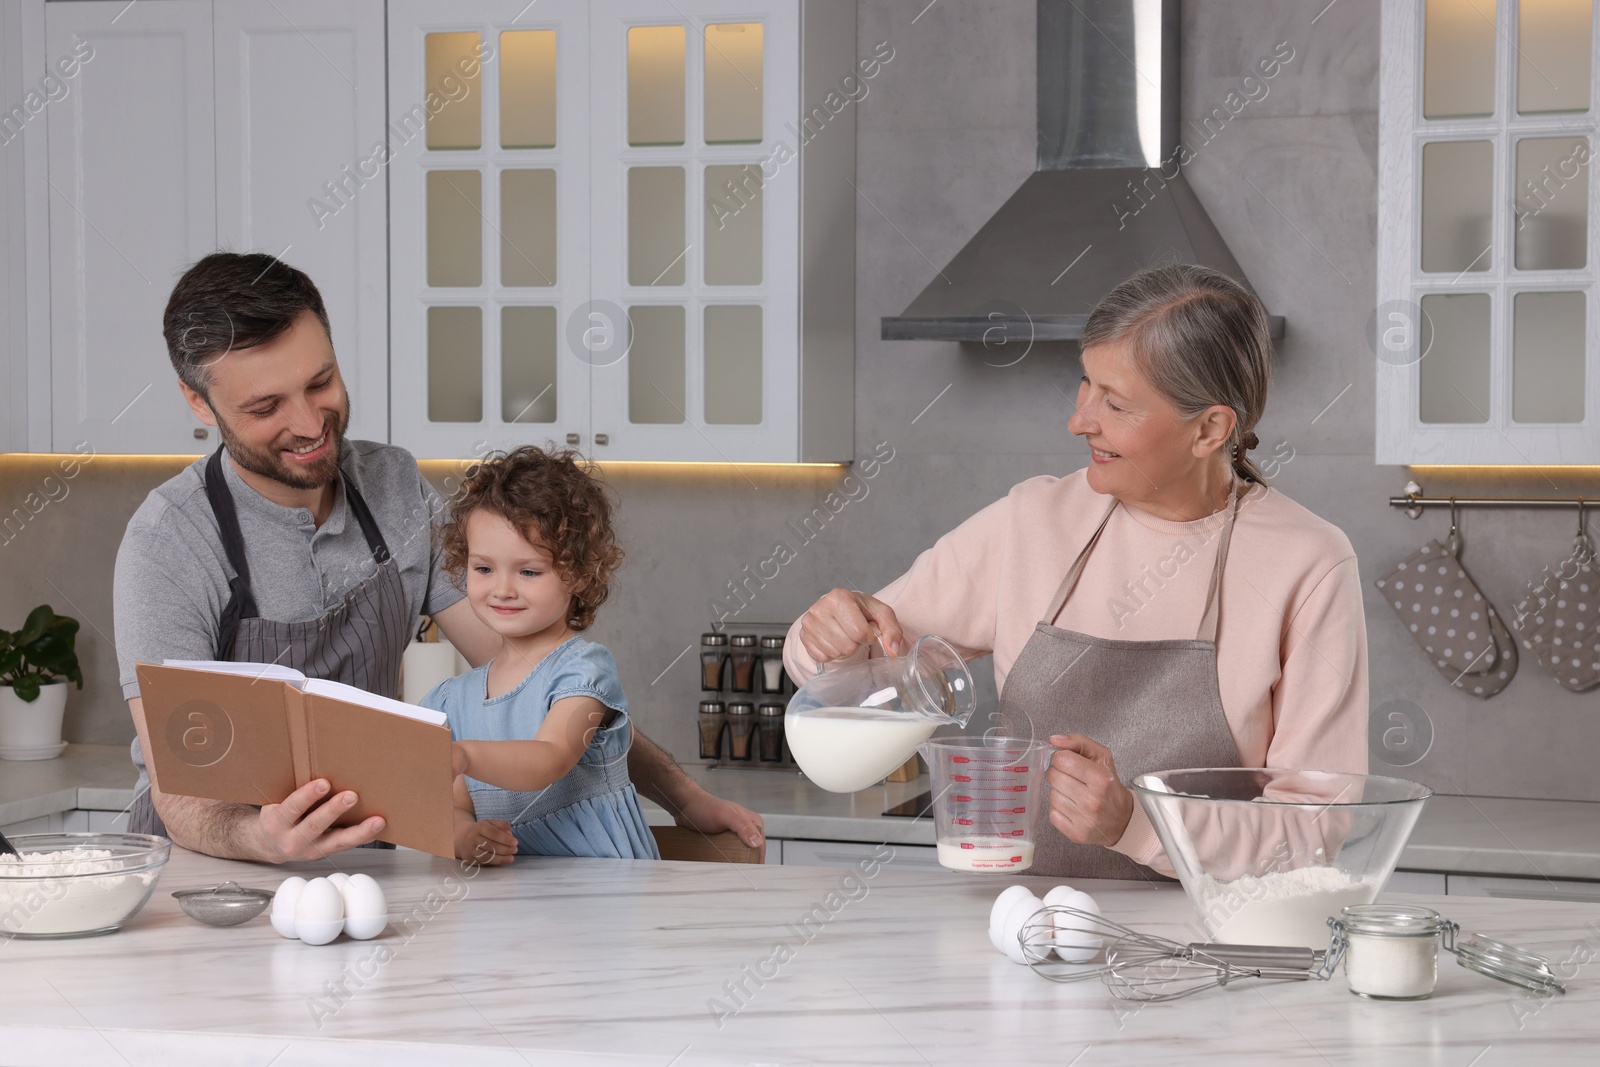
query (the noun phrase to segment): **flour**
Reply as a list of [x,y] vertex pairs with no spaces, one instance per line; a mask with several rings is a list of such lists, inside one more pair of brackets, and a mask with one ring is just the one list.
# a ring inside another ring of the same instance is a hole
[[0,934],[49,935],[96,931],[117,925],[140,907],[151,891],[159,874],[159,867],[124,875],[117,873],[125,868],[127,860],[111,850],[76,849],[66,851],[0,856]]
[[1357,881],[1344,871],[1333,867],[1306,867],[1287,871],[1274,871],[1262,876],[1247,875],[1225,883],[1203,874],[1197,880],[1194,894],[1203,922],[1215,941],[1232,944],[1303,946],[1314,949],[1326,949],[1331,935],[1325,919],[1340,916],[1343,907],[1371,903],[1380,888],[1376,882]]

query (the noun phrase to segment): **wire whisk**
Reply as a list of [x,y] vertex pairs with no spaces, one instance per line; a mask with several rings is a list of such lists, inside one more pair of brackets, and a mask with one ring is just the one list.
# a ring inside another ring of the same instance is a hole
[[[1291,946],[1253,946],[1210,943],[1183,943],[1135,929],[1078,908],[1056,905],[1037,910],[1022,926],[1017,936],[1025,959],[1035,972],[1053,981],[1066,983],[1099,978],[1118,999],[1141,1001],[1171,1001],[1246,978],[1274,981],[1329,980],[1342,956],[1343,941],[1334,935],[1327,951]],[[1061,948],[1071,955],[1083,955],[1104,945],[1104,962],[1093,966],[1051,958]]]

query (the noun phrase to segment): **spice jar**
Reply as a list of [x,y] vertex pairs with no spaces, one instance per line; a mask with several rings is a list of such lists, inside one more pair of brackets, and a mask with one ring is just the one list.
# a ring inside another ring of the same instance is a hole
[[783,649],[785,640],[784,636],[765,636],[760,639],[761,658],[761,691],[765,694],[780,694],[784,693],[785,671],[783,660]]
[[740,761],[750,761],[752,757],[752,735],[755,728],[755,708],[753,704],[745,702],[732,702],[727,707],[729,734],[730,759]]
[[731,657],[732,675],[731,689],[735,692],[750,693],[755,692],[755,676],[757,660],[757,639],[755,635],[733,635],[732,640],[732,653]]
[[721,758],[722,736],[726,727],[727,717],[725,705],[720,701],[700,701],[698,718],[699,740],[699,755],[701,759],[717,760]]
[[700,655],[702,666],[702,690],[716,692],[723,688],[725,670],[728,658],[728,637],[723,634],[713,632],[702,634]]
[[759,736],[759,757],[761,762],[781,762],[783,757],[784,723],[785,705],[781,703],[761,703],[758,708]]
[[1441,931],[1445,925],[1439,913],[1425,907],[1393,904],[1369,904],[1343,908],[1344,966],[1350,992],[1371,999],[1406,1000],[1426,999],[1434,993]]

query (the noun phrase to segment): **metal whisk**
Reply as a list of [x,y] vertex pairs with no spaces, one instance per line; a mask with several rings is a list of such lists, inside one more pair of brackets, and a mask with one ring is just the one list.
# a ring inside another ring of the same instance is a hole
[[[1100,978],[1115,998],[1140,1001],[1170,1001],[1245,978],[1283,981],[1328,980],[1342,957],[1343,941],[1334,936],[1327,951],[1285,946],[1250,946],[1208,943],[1182,943],[1138,930],[1070,906],[1048,906],[1034,913],[1018,932],[1024,956],[1036,972],[1058,983]],[[1081,935],[1069,939],[1087,949],[1104,943],[1104,963],[1092,966],[1052,960],[1049,953],[1060,934]]]

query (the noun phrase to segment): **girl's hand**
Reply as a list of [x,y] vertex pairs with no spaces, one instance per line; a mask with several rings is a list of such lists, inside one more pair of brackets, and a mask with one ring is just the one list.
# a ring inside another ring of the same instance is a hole
[[823,596],[802,616],[799,636],[806,650],[817,663],[822,664],[852,656],[862,647],[877,647],[885,654],[891,656],[905,654],[907,641],[893,609],[870,595],[837,587]]
[[508,823],[501,820],[473,820],[470,815],[457,809],[455,848],[457,858],[483,865],[504,865],[512,862],[517,850],[517,841]]
[[452,776],[458,778],[466,773],[470,765],[470,760],[467,751],[461,742],[452,742],[451,748],[452,756]]
[[1119,842],[1133,814],[1134,798],[1132,792],[1120,782],[1110,750],[1082,734],[1049,737],[1055,749],[1046,776],[1050,789],[1050,823],[1075,843],[1111,846]]

